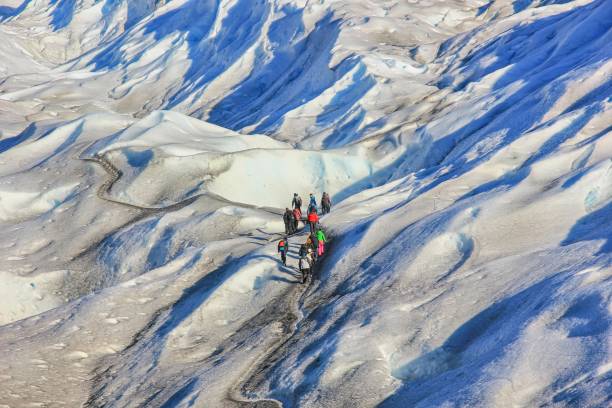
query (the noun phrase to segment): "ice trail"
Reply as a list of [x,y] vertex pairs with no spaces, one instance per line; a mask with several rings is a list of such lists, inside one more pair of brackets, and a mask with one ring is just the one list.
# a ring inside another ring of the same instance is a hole
[[[281,401],[271,398],[249,398],[247,394],[255,394],[260,382],[265,380],[267,370],[275,363],[283,358],[287,347],[292,342],[296,340],[295,335],[305,316],[301,309],[300,305],[304,304],[304,297],[313,286],[316,276],[320,276],[320,268],[324,258],[315,264],[312,273],[308,274],[306,284],[294,286],[287,297],[291,312],[284,315],[279,322],[283,323],[283,330],[278,340],[266,350],[246,372],[241,375],[239,381],[228,391],[228,400],[241,406],[257,408],[284,407]],[[331,237],[328,238],[327,251],[332,250]],[[272,303],[268,309],[275,308],[276,304]],[[315,301],[315,305],[324,300]]]
[[[235,202],[227,199],[219,195],[209,192],[201,193],[187,198],[176,203],[161,207],[150,207],[142,206],[127,202],[118,200],[110,196],[110,192],[113,186],[122,177],[122,172],[110,161],[105,157],[96,153],[90,156],[80,155],[78,159],[98,164],[107,173],[108,177],[99,187],[97,191],[98,198],[113,203],[149,213],[166,212],[170,212],[179,210],[191,204],[202,197],[207,197],[220,202],[245,208],[256,209],[280,216],[284,213],[280,209],[256,206],[251,204]],[[91,145],[82,151],[87,151]]]

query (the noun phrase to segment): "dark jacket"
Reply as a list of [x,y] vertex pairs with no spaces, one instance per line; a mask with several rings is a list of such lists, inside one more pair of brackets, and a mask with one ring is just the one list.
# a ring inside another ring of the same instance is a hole
[[283,216],[283,219],[286,224],[292,223],[294,220],[294,216],[292,211],[290,210],[289,210],[285,212]]
[[308,248],[310,247],[313,251],[314,249],[314,245],[315,245],[311,238],[308,238],[306,242],[305,247]]
[[331,202],[330,198],[328,194],[324,194],[322,197],[321,201],[321,205],[324,206],[331,206]]
[[293,198],[292,203],[293,208],[301,208],[302,204],[302,200],[300,196],[298,196]]

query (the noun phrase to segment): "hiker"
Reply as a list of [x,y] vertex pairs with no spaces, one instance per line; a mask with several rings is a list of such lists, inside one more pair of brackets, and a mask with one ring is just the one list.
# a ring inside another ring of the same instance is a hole
[[301,272],[303,277],[304,273],[304,262],[307,261],[308,250],[305,244],[300,245],[299,254],[299,263],[298,263],[300,274]]
[[322,212],[323,214],[327,214],[330,212],[331,208],[331,200],[329,196],[326,192],[323,192],[321,203]]
[[316,262],[320,259],[317,255],[317,249],[319,246],[319,241],[317,241],[317,234],[315,233],[309,235],[307,241],[309,240],[310,244],[312,248],[312,258],[313,256],[315,262]]
[[315,242],[313,239],[313,235],[309,235],[306,240],[305,245],[307,248],[308,249],[312,250],[313,262],[316,261],[316,249]]
[[317,208],[316,199],[312,192],[311,194],[310,192],[310,199],[308,209],[308,213],[310,213],[313,211],[317,211]]
[[[307,247],[305,244],[301,244],[299,252],[299,269],[302,275],[302,283],[305,283],[307,278],[306,270],[312,271],[313,261],[312,255],[313,253],[312,249]],[[308,268],[304,267],[308,264]]]
[[316,210],[312,210],[308,215],[308,218],[307,218],[310,228],[310,232],[313,233],[315,232],[315,229],[319,220]]
[[300,208],[296,208],[293,210],[294,220],[294,230],[297,231],[299,226],[299,222],[301,221],[302,217],[301,209]]
[[288,235],[293,234],[294,230],[294,219],[293,212],[288,208],[286,208],[286,210],[283,216],[283,220],[285,225],[285,234]]
[[286,265],[286,255],[288,251],[289,243],[287,237],[284,237],[279,241],[277,249],[277,252],[280,253],[282,262],[285,267]]
[[300,210],[300,214],[301,212],[302,200],[298,193],[294,193],[293,199],[292,202],[292,206],[294,209],[296,208]]
[[319,228],[316,234],[317,239],[318,243],[318,249],[317,253],[319,257],[323,255],[324,253],[325,247],[326,237],[322,229],[320,228]]

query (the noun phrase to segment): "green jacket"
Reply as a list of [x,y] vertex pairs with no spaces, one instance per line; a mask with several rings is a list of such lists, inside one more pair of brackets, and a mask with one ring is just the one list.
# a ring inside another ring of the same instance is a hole
[[319,241],[321,241],[326,242],[326,238],[324,232],[322,230],[318,230],[316,234],[318,242]]

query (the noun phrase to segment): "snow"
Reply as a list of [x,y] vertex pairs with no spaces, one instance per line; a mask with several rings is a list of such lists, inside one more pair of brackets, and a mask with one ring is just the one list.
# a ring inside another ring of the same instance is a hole
[[[54,286],[60,286],[62,280],[67,279],[68,271],[49,271],[42,275],[30,277],[14,275],[7,272],[2,272],[2,288],[0,294],[4,300],[5,304],[0,313],[0,323],[4,324],[27,317],[38,314],[58,306],[64,303],[64,299],[57,296],[54,292]],[[9,257],[7,260],[21,260]]]
[[0,203],[0,220],[4,221],[8,221],[21,218],[30,218],[48,211],[58,206],[68,198],[75,190],[78,184],[74,184],[47,191],[42,194],[35,192],[26,192],[4,191],[0,192],[2,199]]
[[[609,0],[545,1],[475,1],[231,0],[103,1],[7,0],[0,5],[0,304],[0,406],[232,406],[237,405],[399,407],[603,407],[611,404],[612,248],[611,23]],[[297,267],[299,245],[307,239],[305,230],[289,238],[288,266],[281,265],[275,244],[285,233],[281,215],[295,192],[320,198],[324,190],[332,195],[333,211],[321,218],[328,237],[327,252],[304,285]]]

